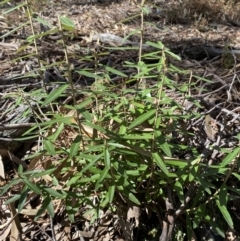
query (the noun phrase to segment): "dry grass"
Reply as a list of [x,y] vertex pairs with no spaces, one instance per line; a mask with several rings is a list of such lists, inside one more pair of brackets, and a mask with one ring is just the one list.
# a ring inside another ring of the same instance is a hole
[[225,14],[226,14],[232,17],[237,17],[239,14],[240,6],[240,2],[229,1],[219,0],[218,1],[212,0],[204,0],[198,1],[188,0],[184,0],[181,2],[177,2],[175,1],[168,4],[165,7],[167,6],[167,21],[174,24],[176,23],[185,24],[196,24],[196,21],[205,21],[205,23],[220,22],[225,21]]

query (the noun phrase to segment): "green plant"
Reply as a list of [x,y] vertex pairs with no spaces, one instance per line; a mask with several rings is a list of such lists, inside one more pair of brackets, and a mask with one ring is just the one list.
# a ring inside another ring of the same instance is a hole
[[[49,94],[46,82],[43,90],[28,92],[16,93],[17,98],[31,109],[36,123],[22,136],[21,140],[39,136],[40,146],[36,154],[26,157],[31,162],[27,171],[20,165],[17,174],[13,180],[0,189],[0,196],[4,195],[13,187],[17,185],[20,191],[9,199],[6,204],[15,202],[19,213],[29,201],[31,196],[38,195],[42,198],[40,207],[35,217],[35,221],[47,210],[52,219],[62,204],[71,222],[75,221],[75,216],[81,206],[88,206],[85,216],[89,215],[92,223],[98,218],[101,211],[106,209],[126,211],[129,206],[134,205],[151,210],[158,215],[161,226],[161,240],[181,240],[186,235],[190,238],[194,235],[193,230],[203,224],[213,227],[214,231],[224,236],[226,224],[232,229],[234,228],[232,219],[228,209],[229,201],[238,198],[239,188],[233,189],[228,180],[239,180],[238,168],[240,147],[220,151],[226,156],[219,163],[208,166],[200,148],[190,141],[193,133],[185,127],[194,118],[199,118],[201,114],[185,110],[175,96],[169,97],[168,90],[177,91],[185,95],[185,99],[191,98],[187,93],[191,87],[196,87],[195,83],[180,84],[171,79],[170,75],[178,74],[187,75],[190,71],[184,71],[168,63],[168,59],[181,60],[160,42],[146,42],[147,46],[153,50],[148,53],[139,52],[139,61],[135,62],[125,61],[125,68],[137,70],[124,83],[125,89],[119,84],[111,84],[111,76],[128,77],[124,72],[98,62],[98,57],[106,52],[100,52],[85,56],[87,60],[94,59],[97,64],[92,68],[79,69],[72,68],[66,44],[66,36],[73,34],[74,24],[66,17],[59,18],[59,27],[37,35],[34,29],[34,21],[47,24],[43,19],[33,17],[26,1],[27,11],[32,32],[27,45],[34,45],[35,55],[38,59],[38,74],[43,79],[44,70],[52,66],[44,63],[39,54],[37,40],[54,32],[60,33],[63,48],[65,52],[65,61],[54,64],[63,67],[64,76],[68,79],[66,83],[60,83]],[[75,73],[94,79],[94,84],[84,90],[75,88],[73,77]],[[72,105],[59,101],[71,95]],[[37,108],[33,108],[30,99],[37,103]],[[183,158],[183,153],[189,153],[190,159]],[[219,217],[224,217],[223,222],[214,222]],[[134,82],[136,87],[130,87]],[[40,110],[45,109],[45,114]],[[187,231],[185,235],[184,227]],[[41,168],[37,169],[38,164]]]

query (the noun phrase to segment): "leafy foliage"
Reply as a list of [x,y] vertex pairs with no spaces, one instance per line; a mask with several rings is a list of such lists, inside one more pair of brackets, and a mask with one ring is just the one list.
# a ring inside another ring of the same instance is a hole
[[[214,219],[223,217],[223,223],[233,229],[234,225],[228,209],[229,200],[239,198],[237,189],[233,191],[228,180],[232,178],[239,179],[238,171],[240,147],[230,149],[219,164],[207,165],[203,156],[190,142],[181,143],[177,141],[184,136],[187,140],[193,134],[183,126],[193,118],[198,118],[200,114],[187,111],[173,98],[169,97],[166,90],[179,90],[187,95],[187,90],[190,84],[181,85],[171,79],[169,74],[180,73],[188,73],[168,63],[167,59],[181,60],[161,43],[146,42],[155,49],[151,53],[143,54],[139,63],[125,62],[125,68],[137,68],[137,73],[127,80],[125,88],[118,88],[109,81],[105,81],[107,76],[113,75],[124,78],[129,77],[119,70],[101,64],[102,73],[95,73],[92,69],[72,70],[68,64],[65,72],[69,83],[60,83],[51,93],[40,91],[25,94],[37,101],[40,109],[47,109],[46,117],[36,118],[36,124],[21,139],[27,139],[31,136],[39,135],[41,147],[33,157],[27,157],[32,162],[41,163],[42,169],[34,169],[24,170],[20,165],[16,177],[9,183],[0,189],[0,197],[9,191],[13,186],[21,185],[21,192],[11,197],[6,203],[18,202],[18,212],[24,208],[30,194],[39,194],[42,198],[42,203],[36,215],[35,219],[39,218],[46,210],[50,216],[54,217],[56,210],[53,202],[57,200],[65,205],[69,219],[73,222],[75,214],[80,206],[85,205],[91,207],[86,214],[91,216],[92,222],[98,218],[100,210],[122,208],[128,204],[141,206],[143,208],[149,207],[156,212],[163,209],[163,216],[171,210],[164,206],[171,195],[174,208],[172,215],[176,222],[175,239],[180,240],[179,236],[183,236],[180,223],[176,223],[181,215],[186,220],[187,236],[191,237],[191,231],[204,223],[212,227],[215,231],[224,237],[224,228]],[[95,80],[90,89],[80,90],[75,89],[71,75],[73,71]],[[62,16],[57,31],[71,33],[74,29],[74,25],[71,20]],[[63,104],[59,105],[60,100],[70,95],[73,99],[73,105]],[[27,40],[32,43],[37,39],[53,32],[49,31],[39,35],[34,34]],[[189,160],[182,158],[182,153],[191,153]],[[151,79],[155,79],[153,84],[146,83]],[[40,65],[39,70],[49,67]],[[18,101],[25,101],[24,97]],[[43,22],[40,18],[35,20]],[[130,86],[135,83],[134,88]]]

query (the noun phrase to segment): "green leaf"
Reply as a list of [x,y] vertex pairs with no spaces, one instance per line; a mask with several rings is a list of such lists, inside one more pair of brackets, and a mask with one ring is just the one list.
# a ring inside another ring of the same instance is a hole
[[54,134],[51,135],[51,137],[48,137],[50,141],[51,140],[53,142],[55,142],[56,141],[58,137],[61,133],[64,127],[64,123],[60,123],[60,126],[59,124]]
[[57,186],[59,184],[58,179],[54,176],[53,175],[52,182],[53,186]]
[[69,155],[72,159],[77,154],[80,148],[80,144],[82,140],[82,137],[79,135],[77,135],[73,141],[70,148],[70,155]]
[[123,73],[122,72],[108,66],[105,67],[107,71],[111,72],[119,76],[126,77],[127,77],[127,75]]
[[152,155],[153,159],[164,173],[168,176],[169,176],[169,172],[164,162],[161,157],[160,157],[158,153],[154,152],[156,153],[152,153]]
[[221,206],[226,206],[228,201],[228,195],[227,188],[226,184],[222,184],[222,186],[220,188],[219,197],[219,201]]
[[161,51],[164,47],[163,43],[162,43],[159,41],[156,43],[148,41],[147,40],[146,44],[158,49],[161,49]]
[[193,225],[193,229],[197,228],[202,221],[203,217],[205,217],[206,204],[204,203],[205,204],[201,204],[194,213]]
[[75,25],[72,21],[72,20],[66,17],[62,16],[61,18],[60,16],[60,20],[64,28],[67,30],[73,31],[75,29]]
[[47,140],[44,141],[44,146],[47,151],[50,155],[55,155],[56,153],[55,148],[51,141]]
[[128,196],[129,200],[130,200],[134,203],[138,205],[142,205],[141,204],[137,198],[136,197],[136,196],[131,193],[130,192]]
[[111,146],[121,148],[125,148],[125,146],[121,144],[117,143],[108,142],[108,145]]
[[104,180],[107,175],[109,171],[109,168],[105,167],[101,173],[99,178],[95,186],[95,190],[96,190],[100,187],[99,186],[103,180]]
[[79,71],[81,70],[76,70],[76,72],[87,77],[93,78],[96,79],[101,80],[103,77],[92,73],[92,72],[87,71],[83,70]]
[[91,160],[89,164],[84,167],[81,171],[81,173],[83,173],[88,170],[102,157],[103,157],[104,153],[100,153],[102,154],[96,156],[93,160]]
[[35,217],[34,216],[34,221],[37,221],[40,216],[47,210],[48,212],[51,216],[52,217],[54,217],[54,211],[51,199],[49,198],[51,197],[44,197],[43,203],[41,207],[39,209]]
[[197,176],[198,172],[198,167],[200,166],[197,165],[193,165],[195,166],[192,166],[189,173],[189,177],[187,178],[189,178],[189,182],[190,182],[194,181]]
[[54,27],[47,21],[41,18],[38,17],[33,19],[37,20],[36,21],[40,23],[49,27],[50,28]]
[[107,146],[104,150],[104,157],[105,167],[109,169],[110,169],[110,154],[108,149]]
[[171,148],[170,150],[169,144],[165,141],[164,143],[160,145],[160,147],[163,151],[168,157],[172,157]]
[[78,109],[79,110],[87,106],[88,105],[92,104],[92,103],[94,100],[95,99],[91,96],[89,97],[85,100],[80,103],[80,104],[75,106],[77,110]]
[[82,176],[82,174],[81,173],[77,173],[79,174],[75,174],[67,183],[67,186],[71,186],[73,184],[77,183],[77,182]]
[[138,126],[153,116],[156,112],[156,110],[154,109],[152,110],[151,110],[145,113],[138,117],[130,124],[128,128],[129,130],[134,128],[134,127]]
[[[44,171],[40,170],[35,170],[38,172],[31,175],[32,178],[36,178],[41,177],[45,175],[49,175],[53,173],[56,169],[57,168],[50,168]],[[27,171],[26,173],[24,173],[26,176]]]
[[172,159],[168,160],[165,160],[165,163],[170,165],[180,167],[178,168],[183,168],[188,165],[189,165],[189,162],[186,160],[173,160],[175,159],[171,160]]
[[233,222],[231,216],[228,211],[226,205],[224,205],[222,206],[219,201],[220,200],[216,199],[216,203],[225,220],[231,229],[234,229]]
[[14,186],[22,182],[22,179],[16,178],[17,179],[13,179],[9,184],[4,185],[4,187],[2,188],[0,188],[1,192],[0,190],[0,197],[5,194],[8,190],[9,189],[13,186]]
[[22,194],[21,192],[21,196],[18,203],[18,213],[20,213],[25,205],[27,197],[27,195],[29,191],[29,189],[27,188],[23,188],[26,190],[23,190]]
[[11,12],[17,10],[15,9],[19,9],[25,6],[26,5],[25,1],[24,3],[18,4],[15,6],[9,9],[3,13],[2,12],[3,15],[8,14]]
[[49,95],[42,104],[43,105],[48,105],[48,104],[53,102],[55,99],[59,98],[64,91],[70,86],[68,85],[62,85],[62,86],[56,89],[52,92]]
[[184,194],[182,184],[178,181],[176,181],[174,185],[174,189],[177,193],[179,199],[182,204],[184,203]]
[[127,170],[126,173],[127,175],[132,176],[139,176],[140,174],[139,170]]
[[239,181],[240,179],[240,175],[236,173],[232,173],[232,175],[233,175],[237,178],[238,178]]
[[146,133],[143,133],[139,134],[131,134],[122,136],[123,139],[132,140],[151,140],[153,139],[153,135],[151,134]]
[[25,178],[22,179],[22,180],[27,186],[27,187],[37,194],[40,194],[41,196],[42,193],[40,189],[35,185],[27,179]]
[[14,202],[18,200],[20,200],[18,199],[22,196],[19,194],[17,194],[15,195],[9,199],[4,203],[6,205]]
[[23,172],[23,166],[21,165],[19,165],[18,169],[18,173],[20,176]]
[[115,191],[115,185],[110,185],[112,186],[109,186],[107,195],[108,195],[109,204],[110,203],[112,203],[114,197]]
[[238,147],[236,148],[225,157],[220,165],[223,167],[229,164],[229,163],[233,162],[233,161],[240,152],[240,147]]
[[62,193],[63,192],[50,188],[44,188],[44,192],[45,191],[48,193],[52,196],[56,198],[60,198],[61,199],[65,197]]
[[202,176],[198,173],[197,172],[195,179],[196,182],[198,180],[201,185],[201,188],[205,191],[210,195],[212,194],[210,188],[210,187],[215,188],[217,188],[211,183],[204,180],[206,179],[202,178]]
[[100,178],[100,174],[99,173],[97,174],[90,176],[92,177],[86,178],[82,178],[77,182],[80,183],[89,183],[99,179]]
[[53,218],[55,214],[54,213],[54,209],[52,201],[50,197],[48,197],[43,201],[46,202],[47,206],[47,210],[50,216]]
[[181,61],[181,57],[180,56],[175,54],[172,52],[168,50],[165,50],[166,53],[171,57],[177,60]]
[[212,219],[213,218],[208,215],[206,215],[204,219],[204,221],[206,221],[209,225],[210,226],[212,227],[214,231],[224,238],[225,238],[225,231],[219,228],[219,226],[217,224],[216,220],[212,220]]

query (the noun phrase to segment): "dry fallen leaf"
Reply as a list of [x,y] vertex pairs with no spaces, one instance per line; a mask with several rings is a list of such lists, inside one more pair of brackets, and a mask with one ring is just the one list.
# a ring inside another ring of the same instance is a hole
[[5,178],[5,174],[4,167],[1,154],[0,155],[0,179],[4,180]]
[[129,208],[127,214],[127,221],[130,221],[131,218],[135,218],[136,227],[140,226],[139,225],[139,219],[141,214],[141,210],[140,207],[134,206],[133,206]]

